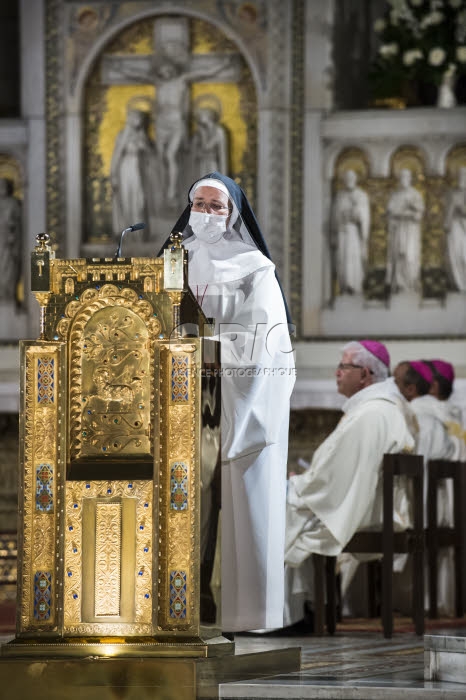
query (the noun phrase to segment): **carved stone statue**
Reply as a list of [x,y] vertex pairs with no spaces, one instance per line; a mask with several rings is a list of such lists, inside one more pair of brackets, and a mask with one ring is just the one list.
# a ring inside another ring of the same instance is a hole
[[183,143],[187,144],[189,108],[189,86],[191,82],[202,80],[219,72],[229,63],[229,58],[225,59],[205,70],[186,70],[167,57],[154,61],[154,80],[156,88],[156,98],[154,116],[157,155],[164,174],[165,191],[168,205],[176,202],[179,172],[179,163],[178,154]]
[[457,188],[451,191],[447,202],[445,218],[445,228],[447,235],[447,253],[452,280],[457,290],[462,291],[466,291],[466,166],[463,166],[458,169],[458,184]]
[[419,287],[421,256],[421,222],[425,207],[422,195],[412,184],[412,172],[407,168],[400,170],[398,179],[399,183],[398,187],[390,196],[387,207],[388,225],[387,265],[386,282],[393,294],[402,291],[417,291]]
[[215,171],[228,174],[227,137],[224,127],[219,122],[219,115],[217,111],[210,107],[203,107],[196,110],[195,114],[196,126],[196,130],[193,136],[192,141],[193,169],[194,167],[193,180],[206,174]]
[[340,294],[362,293],[367,259],[367,253],[370,224],[370,207],[367,193],[357,186],[357,174],[352,170],[347,170],[343,176],[344,188],[337,193],[333,207],[331,226],[331,244],[334,260],[334,273],[338,282]]
[[0,178],[0,244],[1,248],[0,263],[0,300],[14,301],[16,297],[16,287],[19,280],[21,269],[21,240],[22,236],[21,207],[20,201],[12,195],[12,184],[5,178]]
[[439,87],[437,103],[437,106],[443,108],[451,108],[456,106],[456,98],[454,90],[456,75],[456,64],[449,64],[449,65],[442,77],[441,83]]
[[192,178],[189,135],[191,113],[195,106],[191,103],[190,86],[192,82],[237,83],[241,80],[242,63],[239,55],[234,53],[220,54],[216,52],[190,52],[191,36],[188,16],[161,16],[154,21],[154,52],[150,54],[104,54],[101,69],[102,85],[155,85],[155,95],[153,117],[155,133],[156,161],[153,190],[156,196],[150,201],[157,226],[165,228],[168,220],[172,221],[175,207],[181,206],[180,193],[189,185]]
[[[128,110],[126,125],[117,136],[111,162],[111,181],[113,193],[113,230],[116,235],[127,227],[137,222],[149,222],[149,204],[152,193],[154,147],[147,134],[146,127],[146,114],[139,110]],[[145,231],[147,240],[149,232],[147,227]]]

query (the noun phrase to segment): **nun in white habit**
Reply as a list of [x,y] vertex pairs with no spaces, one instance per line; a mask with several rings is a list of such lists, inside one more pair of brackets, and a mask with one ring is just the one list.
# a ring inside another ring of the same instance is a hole
[[221,341],[222,373],[222,567],[222,629],[232,631],[275,628],[283,626],[284,588],[284,549],[286,494],[286,472],[290,397],[295,379],[294,361],[289,334],[289,312],[268,251],[253,212],[242,189],[230,178],[215,172],[197,181],[189,190],[189,204],[172,230],[182,232],[189,259],[189,285],[206,315],[215,319],[215,334]]

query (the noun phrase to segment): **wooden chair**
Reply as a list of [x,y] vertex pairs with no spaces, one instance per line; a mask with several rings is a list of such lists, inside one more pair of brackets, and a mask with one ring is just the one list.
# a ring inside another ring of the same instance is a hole
[[[343,551],[355,554],[362,553],[382,553],[382,621],[385,638],[391,638],[393,631],[393,591],[392,582],[394,553],[407,553],[413,556],[412,579],[412,607],[416,633],[421,636],[424,632],[424,559],[425,539],[423,525],[423,456],[398,453],[384,455],[383,466],[383,524],[381,531],[357,531]],[[394,476],[406,476],[412,481],[413,515],[413,528],[400,532],[394,532],[393,522]],[[326,620],[328,634],[334,634],[336,626],[336,592],[335,557],[325,557],[327,600]],[[323,634],[324,626],[325,607],[322,603],[324,597],[323,556],[314,555],[315,593],[315,634]]]
[[[429,460],[428,465],[427,519],[428,570],[429,592],[429,618],[438,618],[438,557],[439,549],[445,547],[453,547],[454,551],[455,571],[455,611],[457,617],[463,617],[464,609],[466,554],[466,515],[464,511],[466,507],[466,463],[443,460]],[[454,495],[453,508],[454,526],[438,526],[437,521],[437,494],[440,480],[451,479],[453,483],[453,491]]]
[[330,634],[335,633],[336,619],[336,588],[335,573],[336,557],[313,554],[314,586],[314,631],[317,635],[323,636],[325,625]]

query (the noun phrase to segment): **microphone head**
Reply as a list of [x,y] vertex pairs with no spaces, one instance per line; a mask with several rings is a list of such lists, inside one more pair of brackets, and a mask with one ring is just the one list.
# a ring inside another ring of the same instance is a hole
[[141,230],[145,228],[145,223],[141,222],[135,224],[130,227],[130,230],[133,231]]

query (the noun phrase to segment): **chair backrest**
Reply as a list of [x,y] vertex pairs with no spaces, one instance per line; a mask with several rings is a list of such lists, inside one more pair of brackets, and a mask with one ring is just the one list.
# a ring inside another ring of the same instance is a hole
[[[393,625],[392,603],[393,599],[392,582],[394,553],[409,553],[413,556],[412,582],[413,618],[415,622],[416,634],[422,635],[424,631],[424,541],[423,518],[423,497],[424,465],[422,456],[402,453],[384,455],[382,470],[383,482],[383,531],[357,531],[343,551],[354,553],[382,553],[382,616],[385,638],[392,637]],[[413,527],[403,532],[394,532],[394,485],[396,476],[406,476],[411,480],[412,486]],[[329,629],[335,629],[333,617]]]
[[405,476],[412,479],[413,532],[422,532],[423,526],[423,496],[424,474],[423,459],[422,455],[417,455],[405,453],[395,453],[393,454],[385,454],[383,461],[383,513],[384,527],[393,528],[393,513],[394,505],[393,501],[394,487],[394,476]]
[[461,526],[463,520],[466,520],[463,513],[466,502],[466,462],[443,460],[429,460],[428,465],[427,513],[427,520],[429,529],[437,526],[437,492],[438,482],[445,479],[452,479],[454,484],[453,493],[453,505],[454,527],[464,530]]
[[[466,501],[466,462],[443,460],[428,460],[428,479],[427,502],[429,583],[429,593],[430,597],[429,614],[431,618],[436,618],[438,614],[438,552],[441,547],[453,547],[454,555],[455,601],[456,617],[463,617],[466,603],[466,514],[464,508]],[[453,525],[438,524],[437,493],[440,482],[450,478],[453,482]]]
[[[395,553],[410,551],[412,543],[416,543],[416,548],[423,547],[423,486],[424,472],[422,456],[402,453],[384,454],[382,470],[383,484],[383,521],[381,530],[360,530],[356,532],[342,551],[356,553],[387,552]],[[412,481],[412,492],[413,526],[410,530],[408,539],[406,532],[394,533],[393,515],[394,509],[394,488],[396,476],[406,476]]]

